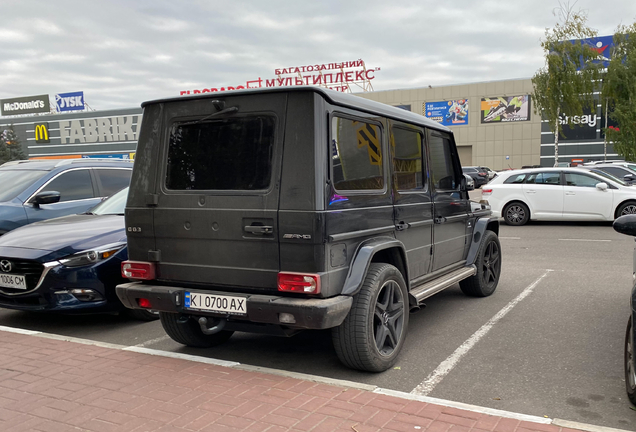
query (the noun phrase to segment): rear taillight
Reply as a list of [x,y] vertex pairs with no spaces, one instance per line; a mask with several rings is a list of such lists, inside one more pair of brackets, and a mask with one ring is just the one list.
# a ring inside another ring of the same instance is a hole
[[485,176],[488,174],[480,172],[477,174],[480,176]]
[[488,195],[492,194],[492,188],[488,188],[482,187],[482,196],[484,195]]
[[282,272],[278,274],[278,290],[286,292],[294,292],[310,294],[316,294],[320,293],[320,276],[315,274],[306,274],[298,273]]
[[151,280],[155,279],[155,264],[148,262],[124,261],[121,268],[123,277],[131,279],[147,280]]

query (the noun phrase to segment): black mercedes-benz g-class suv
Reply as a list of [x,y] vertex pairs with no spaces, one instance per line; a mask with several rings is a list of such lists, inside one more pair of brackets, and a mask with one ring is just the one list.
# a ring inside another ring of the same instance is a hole
[[500,277],[501,255],[498,220],[491,217],[489,207],[470,201],[452,131],[419,115],[355,96],[313,87],[246,90],[144,102],[144,115],[125,215],[129,257],[122,265],[122,273],[133,282],[117,286],[117,294],[127,307],[159,310],[163,328],[173,340],[189,346],[210,347],[226,341],[235,331],[290,335],[305,329],[332,329],[335,351],[345,366],[366,371],[384,371],[394,364],[406,338],[410,310],[435,293],[459,283],[466,295],[487,296],[493,293]]

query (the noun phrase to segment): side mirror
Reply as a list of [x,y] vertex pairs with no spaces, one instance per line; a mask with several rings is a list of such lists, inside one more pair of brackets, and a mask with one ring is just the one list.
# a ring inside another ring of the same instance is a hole
[[624,181],[627,182],[632,182],[636,180],[636,176],[633,174],[626,174],[623,178]]
[[627,215],[621,216],[614,221],[613,226],[614,230],[622,234],[633,236],[636,236],[636,214]]
[[597,184],[596,183],[596,188],[602,191],[606,191],[608,189],[608,185],[606,183],[602,182]]
[[61,198],[61,194],[56,191],[44,191],[46,192],[41,192],[36,195],[30,202],[37,208],[42,204],[50,204],[59,202]]

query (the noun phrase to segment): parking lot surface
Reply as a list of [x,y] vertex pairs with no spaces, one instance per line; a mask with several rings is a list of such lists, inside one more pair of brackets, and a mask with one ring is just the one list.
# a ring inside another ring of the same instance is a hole
[[130,346],[138,346],[363,383],[393,390],[541,417],[557,418],[603,426],[636,431],[636,414],[625,396],[623,370],[623,343],[629,308],[634,240],[614,232],[610,224],[533,223],[520,227],[502,226],[500,233],[503,255],[502,277],[497,292],[491,297],[480,299],[465,297],[457,285],[427,300],[427,307],[412,313],[407,343],[396,366],[385,373],[373,374],[349,370],[340,364],[332,348],[329,332],[302,333],[289,339],[237,333],[225,345],[206,350],[183,347],[168,338],[158,322],[142,323],[115,316],[49,316],[5,310],[0,311],[0,325],[46,332]]

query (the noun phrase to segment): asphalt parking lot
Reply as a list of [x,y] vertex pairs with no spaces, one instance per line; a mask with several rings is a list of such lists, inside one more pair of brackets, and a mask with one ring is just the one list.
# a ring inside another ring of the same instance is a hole
[[407,344],[396,367],[379,375],[352,371],[340,364],[332,348],[329,332],[303,333],[288,339],[237,333],[225,344],[214,349],[202,350],[183,347],[166,337],[159,322],[143,323],[116,316],[53,316],[0,310],[0,325],[47,332],[130,346],[136,345],[154,349],[178,352],[371,384],[386,388],[526,414],[550,417],[636,431],[636,413],[625,396],[623,370],[623,342],[629,307],[628,300],[632,282],[632,252],[634,240],[614,232],[609,223],[535,223],[520,227],[501,226],[500,236],[503,253],[502,277],[497,292],[490,297],[481,300],[464,296],[457,285],[428,300],[427,307],[412,314]]

